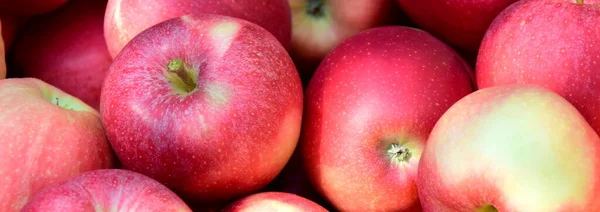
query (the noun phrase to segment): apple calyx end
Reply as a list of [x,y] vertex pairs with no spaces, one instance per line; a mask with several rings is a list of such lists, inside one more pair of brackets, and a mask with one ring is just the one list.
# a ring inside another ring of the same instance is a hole
[[196,80],[193,76],[194,72],[193,69],[187,66],[181,58],[177,58],[170,61],[167,65],[168,72],[167,77],[175,89],[184,94],[188,94],[196,90],[197,85]]
[[411,158],[412,157],[412,153],[409,148],[400,144],[395,143],[393,144],[392,144],[388,147],[387,152],[388,155],[392,161],[393,162],[397,164],[404,163],[408,162]]
[[322,17],[325,15],[324,6],[325,8],[324,1],[326,0],[310,0],[307,2],[306,13],[312,17]]

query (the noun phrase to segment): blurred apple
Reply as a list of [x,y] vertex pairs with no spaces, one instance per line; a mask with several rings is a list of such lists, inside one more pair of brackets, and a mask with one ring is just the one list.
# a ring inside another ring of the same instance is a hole
[[293,194],[281,192],[264,192],[251,195],[238,200],[232,203],[222,210],[224,212],[266,212],[264,211],[275,212],[327,212],[327,210],[319,205],[307,199]]
[[49,187],[39,192],[27,203],[22,212],[73,212],[96,211],[127,211],[186,212],[191,212],[188,206],[174,193],[166,187],[158,182],[148,177],[138,173],[126,170],[114,169],[105,169],[87,172],[72,178],[66,181]]
[[211,14],[197,14],[168,20],[152,27],[136,36],[121,52],[112,63],[102,91],[101,104],[102,118],[108,137],[124,167],[149,176],[168,186],[191,204],[195,202],[212,203],[230,200],[257,191],[269,183],[282,169],[292,154],[297,143],[301,124],[303,95],[300,80],[292,61],[284,48],[273,35],[260,26],[238,18]]
[[310,82],[306,92],[306,106],[301,143],[304,159],[311,182],[339,211],[418,211],[419,205],[416,184],[419,159],[430,131],[438,119],[452,104],[473,91],[470,68],[462,58],[450,47],[426,32],[408,27],[392,26],[366,30],[344,41],[326,57]]
[[462,99],[451,107],[436,124],[430,136],[419,166],[418,191],[424,211],[474,211],[485,212],[512,211],[579,212],[600,211],[600,139],[578,111],[568,102],[557,94],[541,87],[530,85],[506,85],[482,89]]
[[15,45],[15,63],[24,73],[26,77],[32,77],[40,79],[80,99],[98,110],[101,87],[112,59],[109,54],[103,35],[103,24],[106,1],[102,0],[73,0],[62,7],[50,13],[31,19],[24,27],[19,39]]
[[216,14],[230,16],[250,21],[264,28],[274,35],[282,44],[285,48],[289,45],[291,37],[291,19],[290,10],[287,4],[286,0],[156,0],[152,1],[142,0],[109,0],[106,15],[104,26],[106,40],[109,47],[110,54],[114,57],[118,54],[129,41],[144,30],[154,25],[167,20],[189,14],[206,13]]
[[53,10],[66,3],[69,0],[0,0],[0,14],[6,14],[22,16],[27,16],[40,14],[49,12]]
[[0,79],[0,155],[0,199],[0,211],[7,212],[18,211],[22,208],[32,195],[45,187],[70,178],[83,172],[98,169],[109,168],[113,166],[114,156],[104,132],[98,112],[81,101],[42,81],[32,78]]

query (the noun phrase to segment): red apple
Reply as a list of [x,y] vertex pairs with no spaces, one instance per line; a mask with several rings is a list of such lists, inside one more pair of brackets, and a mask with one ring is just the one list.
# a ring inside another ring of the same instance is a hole
[[39,14],[46,13],[57,8],[67,2],[69,0],[0,0],[0,14],[7,14],[23,16],[35,15]]
[[40,79],[59,88],[64,91],[80,99],[94,108],[98,108],[101,87],[112,59],[108,51],[103,35],[103,28],[104,12],[106,4],[104,0],[73,0],[57,10],[30,20],[24,28],[23,32],[15,46],[16,51],[15,55],[17,66],[22,69],[26,77],[32,77]]
[[129,41],[144,30],[163,21],[189,14],[200,13],[207,13],[223,15],[244,19],[257,24],[266,29],[270,32],[282,43],[284,47],[288,47],[291,37],[291,19],[290,10],[285,0],[158,0],[154,1],[140,0],[109,0],[106,12],[106,17],[104,25],[104,30],[107,43],[109,47],[110,54],[114,57],[118,54]]
[[313,184],[340,211],[415,211],[420,206],[415,183],[417,178],[417,164],[429,133],[438,119],[452,104],[473,91],[470,69],[462,58],[451,48],[426,32],[408,27],[392,26],[371,29],[360,33],[343,42],[326,57],[308,86],[306,96],[306,107],[301,144],[308,173]]
[[564,211],[575,212],[600,211],[600,139],[578,111],[566,100],[548,89],[532,85],[507,85],[482,89],[462,99],[451,107],[436,124],[430,136],[419,165],[418,191],[424,211]]
[[0,142],[0,186],[0,211],[7,212],[20,210],[33,194],[49,185],[68,179],[83,172],[98,169],[109,168],[113,166],[114,158],[111,148],[106,138],[98,112],[81,101],[42,81],[32,78],[0,79]]
[[101,103],[102,119],[110,141],[125,167],[152,177],[171,188],[191,203],[202,202],[227,201],[259,190],[271,181],[282,169],[290,157],[296,145],[300,130],[302,111],[302,85],[292,61],[284,48],[273,35],[258,25],[238,18],[211,14],[195,14],[173,19],[154,26],[135,37],[114,60],[102,90]]
[[600,133],[600,58],[600,6],[600,0],[586,0],[579,4],[574,1],[560,0],[547,1],[543,0],[525,0],[514,4],[501,14],[491,26],[482,44],[477,64],[477,85],[482,88],[506,84],[536,84],[552,90],[565,98],[579,110],[596,132]]
[[238,200],[232,203],[225,208],[222,212],[253,212],[276,211],[293,211],[316,212],[326,212],[327,210],[319,205],[309,200],[294,194],[279,192],[264,192],[251,195]]
[[409,17],[421,28],[426,30],[436,36],[461,50],[467,54],[475,55],[478,51],[480,44],[488,27],[499,13],[517,0],[487,0],[483,1],[461,0],[397,0],[397,1]]
[[126,170],[114,169],[104,169],[87,172],[59,184],[54,185],[43,190],[36,194],[27,204],[22,211],[25,212],[52,212],[50,211],[61,212],[100,211],[133,211],[180,212],[191,211],[187,205],[174,193],[166,187],[158,182],[148,177],[138,173]]
[[316,68],[324,57],[340,43],[351,36],[361,31],[377,26],[385,24],[390,18],[395,5],[393,0],[355,0],[351,1],[343,0],[288,0],[292,14],[292,33],[291,54],[302,73],[304,78],[309,78],[314,70],[312,66]]

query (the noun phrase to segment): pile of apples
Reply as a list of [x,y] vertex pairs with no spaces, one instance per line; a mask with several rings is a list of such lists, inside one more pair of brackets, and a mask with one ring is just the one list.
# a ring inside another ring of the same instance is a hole
[[557,212],[600,211],[600,0],[147,0],[0,0],[0,211],[366,211]]

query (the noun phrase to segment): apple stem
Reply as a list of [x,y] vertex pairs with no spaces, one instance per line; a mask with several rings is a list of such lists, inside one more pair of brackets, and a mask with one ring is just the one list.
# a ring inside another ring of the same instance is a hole
[[387,152],[390,157],[393,161],[398,163],[402,162],[406,162],[409,161],[412,155],[411,151],[406,147],[405,147],[400,144],[391,144],[391,145]]
[[309,0],[307,4],[308,4],[306,10],[307,14],[309,14],[316,17],[320,17],[324,15],[323,7],[324,5],[324,0]]
[[195,84],[194,80],[189,73],[182,59],[178,58],[171,60],[168,64],[168,70],[173,73],[175,73],[184,84],[187,91],[189,92],[193,91],[196,87],[196,82]]
[[577,4],[583,4],[584,2],[584,0],[577,0],[577,2],[576,0]]

